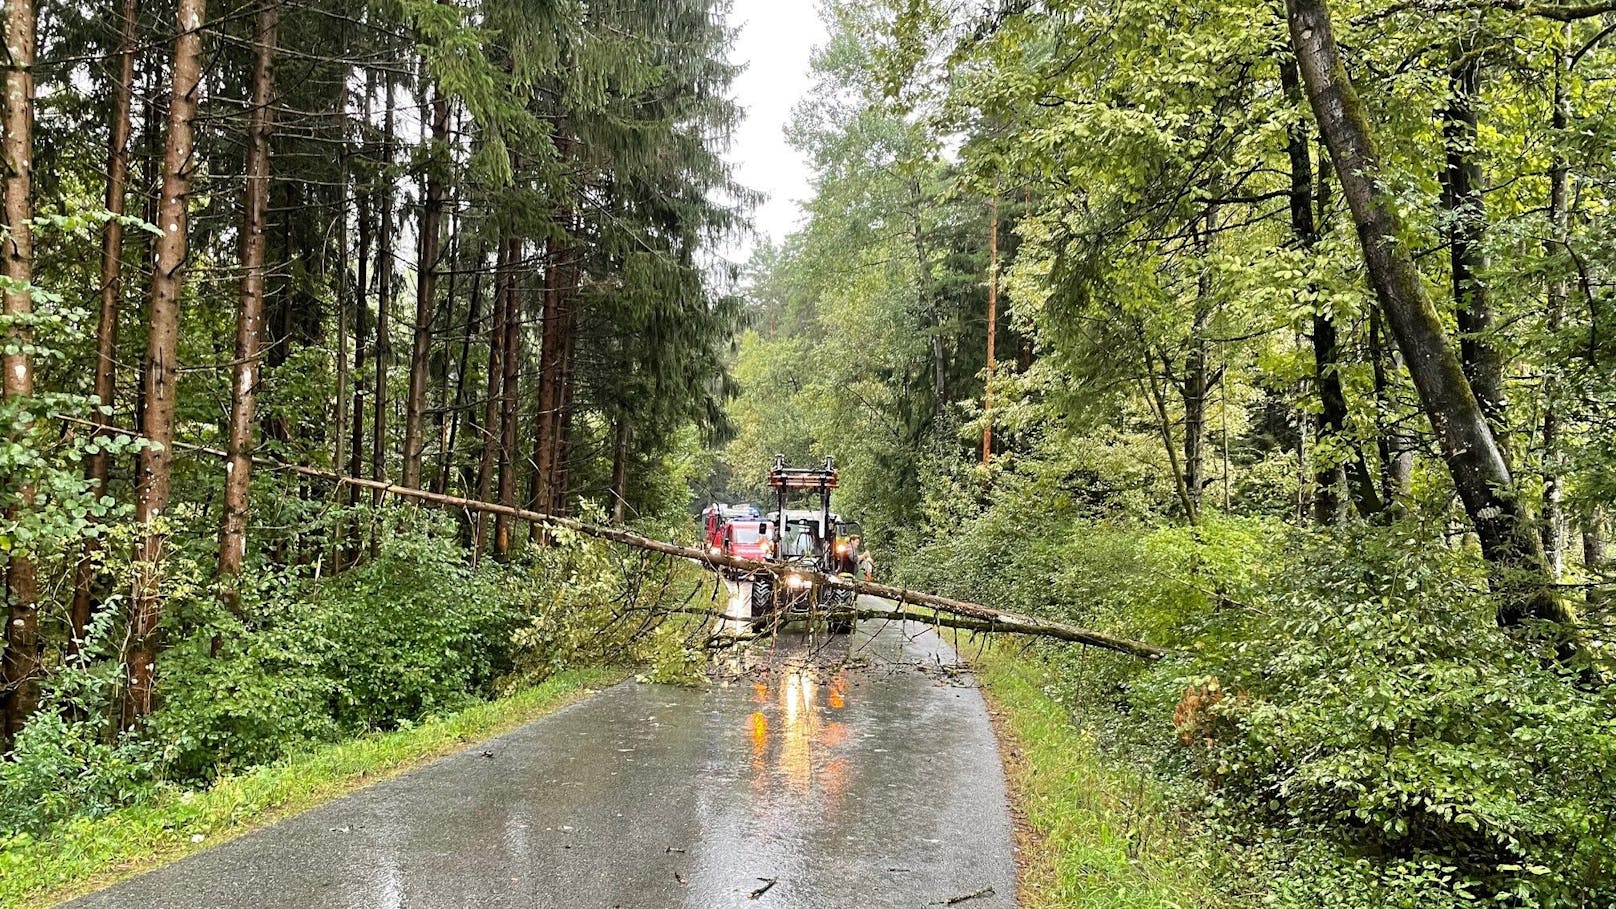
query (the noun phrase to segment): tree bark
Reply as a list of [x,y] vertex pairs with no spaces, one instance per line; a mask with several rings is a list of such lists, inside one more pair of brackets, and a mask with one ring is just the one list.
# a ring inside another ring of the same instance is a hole
[[1314,111],[1357,226],[1366,265],[1379,303],[1404,356],[1460,498],[1494,572],[1499,623],[1509,628],[1534,618],[1568,626],[1572,618],[1552,590],[1540,539],[1530,522],[1502,452],[1449,341],[1408,249],[1397,240],[1402,234],[1399,214],[1382,187],[1380,162],[1367,116],[1341,62],[1326,0],[1287,0],[1291,38]]
[[[1335,523],[1345,515],[1341,490],[1349,488],[1354,506],[1365,518],[1379,512],[1382,507],[1373,485],[1361,449],[1346,438],[1348,410],[1341,377],[1338,334],[1333,313],[1322,303],[1317,303],[1312,321],[1315,384],[1318,389],[1320,408],[1315,427],[1317,440],[1329,439],[1338,447],[1348,447],[1354,457],[1347,463],[1325,463],[1315,473],[1314,520],[1321,524]],[[1322,234],[1314,207],[1325,209],[1328,168],[1322,164],[1314,181],[1310,136],[1301,120],[1291,123],[1287,132],[1287,151],[1291,166],[1290,215],[1293,240],[1306,255],[1313,255]],[[1299,108],[1303,103],[1301,81],[1295,60],[1287,56],[1280,63],[1281,83],[1288,101]]]
[[[503,365],[508,317],[509,297],[502,276],[507,271],[506,262],[509,246],[501,237],[496,255],[494,306],[489,329],[489,346],[483,419],[478,434],[480,441],[480,455],[476,487],[477,500],[486,502],[490,499],[499,446],[502,407]],[[473,543],[473,561],[479,559],[487,543],[488,513],[479,513],[476,520]]]
[[248,511],[250,503],[252,455],[255,444],[256,394],[259,379],[265,291],[265,224],[270,182],[270,141],[273,124],[274,61],[279,15],[279,0],[262,0],[257,15],[245,173],[241,243],[242,266],[229,425],[226,470],[218,560],[224,600],[232,610],[239,610],[239,592],[234,579],[244,570]]
[[993,448],[993,382],[996,369],[996,347],[999,269],[999,201],[996,193],[990,203],[989,254],[986,369],[984,393],[984,407],[981,464],[986,467],[991,461]]
[[[30,398],[34,393],[33,363],[27,349],[33,337],[28,321],[34,310],[31,293],[33,254],[31,227],[32,203],[34,88],[33,68],[37,49],[37,14],[32,0],[7,0],[5,8],[4,122],[4,219],[8,232],[3,251],[3,274],[12,283],[3,293],[3,311],[9,322],[8,350],[3,357],[3,392],[5,399]],[[37,709],[40,695],[41,645],[38,629],[38,593],[37,566],[31,553],[11,551],[6,572],[7,616],[0,708],[0,751],[11,742]],[[17,489],[14,510],[25,512],[33,507],[36,491],[30,482]],[[14,440],[27,445],[27,438]]]
[[424,416],[436,305],[437,277],[441,245],[440,236],[444,206],[445,188],[440,166],[446,166],[446,152],[449,139],[449,104],[440,87],[434,90],[431,106],[432,153],[426,167],[424,196],[420,226],[416,311],[406,406],[403,476],[403,484],[413,488],[421,485],[424,438]]
[[1198,516],[1203,501],[1204,445],[1206,407],[1209,385],[1209,346],[1204,337],[1210,313],[1208,306],[1211,290],[1211,277],[1206,257],[1207,249],[1204,238],[1198,245],[1200,249],[1201,272],[1197,278],[1197,293],[1183,383],[1180,389],[1184,412],[1183,467],[1185,490],[1194,505],[1194,512]]
[[[452,414],[447,438],[442,455],[440,492],[447,492],[447,478],[451,472],[457,469],[456,460],[459,432],[467,405],[465,400],[466,380],[470,371],[470,352],[472,339],[482,321],[482,264],[487,256],[481,251],[474,253],[475,269],[471,277],[467,313],[461,342],[452,401]],[[469,489],[462,472],[462,490]]]
[[626,408],[618,416],[614,433],[613,462],[610,490],[612,505],[612,522],[617,525],[624,525],[627,513],[627,502],[626,498],[631,434],[631,425]]
[[[135,55],[138,37],[138,0],[124,0],[121,10],[117,81],[113,90],[113,106],[109,131],[105,207],[112,216],[102,235],[97,344],[93,389],[100,410],[94,419],[104,426],[111,426],[110,410],[115,400],[118,317],[122,292],[123,226],[119,218],[125,213],[128,173],[128,144],[130,139]],[[75,568],[74,592],[69,612],[68,656],[78,656],[92,618],[99,537],[91,536],[85,539],[82,554]],[[86,477],[92,492],[98,496],[104,494],[111,465],[107,453],[98,450],[87,458]],[[98,437],[107,435],[104,429],[96,431]]]
[[159,622],[162,610],[161,569],[167,537],[163,523],[170,496],[178,368],[178,316],[188,244],[188,208],[191,179],[199,159],[192,144],[202,72],[202,30],[206,9],[204,0],[178,0],[171,92],[157,222],[162,234],[157,240],[150,291],[148,341],[143,367],[144,412],[141,433],[152,446],[144,452],[137,479],[134,518],[143,535],[135,551],[136,567],[127,663],[129,676],[124,718],[126,727],[140,722],[154,707]]
[[[396,92],[395,80],[388,74],[385,78],[385,105],[381,157],[381,184],[377,239],[377,307],[374,344],[375,376],[372,406],[371,477],[377,480],[386,480],[388,396],[388,374],[392,351],[390,332],[390,319],[394,289],[394,255],[393,192],[390,173],[395,155]],[[381,505],[381,496],[373,496],[373,505]]]
[[1503,356],[1491,339],[1495,321],[1488,290],[1482,276],[1488,265],[1482,243],[1486,221],[1482,172],[1478,159],[1477,138],[1478,120],[1474,105],[1480,83],[1480,63],[1473,46],[1459,41],[1452,48],[1449,101],[1443,113],[1443,131],[1446,162],[1442,200],[1447,220],[1452,282],[1463,369],[1503,454],[1508,455]]
[[[1546,556],[1556,578],[1563,574],[1567,529],[1563,500],[1561,433],[1558,395],[1560,382],[1556,365],[1551,362],[1544,365],[1542,432],[1543,485],[1542,498],[1542,535]],[[1569,166],[1563,151],[1566,130],[1569,124],[1569,99],[1565,83],[1567,66],[1565,52],[1557,51],[1555,57],[1551,145],[1554,157],[1551,167],[1549,209],[1550,235],[1545,242],[1547,256],[1553,261],[1563,253],[1569,238],[1570,222]],[[1552,338],[1562,330],[1570,283],[1562,273],[1550,279],[1546,302],[1546,327]],[[1571,26],[1566,25],[1563,33],[1569,38]]]
[[912,178],[910,184],[913,218],[912,236],[917,265],[916,282],[917,301],[920,311],[931,319],[931,361],[933,405],[932,412],[934,431],[940,431],[945,420],[948,397],[946,349],[944,345],[941,312],[934,293],[934,284],[929,252],[925,239],[923,220],[923,194],[918,178]]
[[567,513],[571,462],[571,433],[576,385],[576,360],[577,324],[580,301],[580,251],[576,245],[569,244],[567,257],[564,261],[560,316],[560,372],[555,415],[555,442],[551,457],[553,476],[549,513],[558,515]]
[[[521,306],[517,287],[516,266],[521,254],[521,241],[513,237],[507,239],[499,280],[503,286],[506,302],[503,334],[504,348],[501,360],[501,386],[499,420],[499,463],[498,500],[501,505],[511,509],[515,506],[518,466],[515,455],[519,417],[520,345]],[[496,514],[493,554],[500,559],[508,558],[512,540],[512,518],[508,513]]]

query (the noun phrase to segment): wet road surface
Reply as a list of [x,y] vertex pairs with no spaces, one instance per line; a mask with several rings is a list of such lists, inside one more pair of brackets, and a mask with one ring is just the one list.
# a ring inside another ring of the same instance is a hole
[[176,909],[591,907],[764,907],[923,907],[953,904],[969,909],[1014,907],[1015,871],[1001,765],[982,698],[952,670],[953,652],[926,629],[865,621],[851,638],[782,634],[773,646],[736,661],[705,691],[627,682],[485,744],[68,905]]

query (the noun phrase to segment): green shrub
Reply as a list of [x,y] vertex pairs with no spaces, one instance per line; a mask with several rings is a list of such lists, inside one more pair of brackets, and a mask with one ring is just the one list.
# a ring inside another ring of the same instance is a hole
[[104,743],[100,724],[67,719],[61,712],[52,710],[40,713],[17,738],[9,761],[0,761],[0,840],[15,833],[38,833],[58,821],[77,816],[98,817],[153,790],[156,761],[149,746],[131,741],[115,746]]
[[1276,894],[1288,905],[1461,906],[1479,902],[1522,907],[1568,907],[1616,904],[1616,844],[1608,820],[1616,813],[1616,694],[1557,667],[1549,653],[1495,627],[1492,601],[1477,562],[1466,552],[1421,544],[1425,535],[1355,529],[1349,534],[1311,539],[1288,553],[1290,565],[1260,609],[1195,663],[1195,673],[1216,676],[1222,693],[1206,706],[1205,735],[1194,734],[1200,766],[1231,829],[1273,854]]

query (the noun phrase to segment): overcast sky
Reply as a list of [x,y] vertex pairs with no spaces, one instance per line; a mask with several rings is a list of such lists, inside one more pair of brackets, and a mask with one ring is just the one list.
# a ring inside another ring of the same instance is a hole
[[754,245],[766,238],[779,243],[800,221],[799,203],[809,195],[809,171],[803,159],[787,144],[784,134],[793,107],[809,87],[809,60],[812,49],[827,39],[814,0],[734,0],[731,24],[740,29],[730,60],[747,68],[734,84],[736,99],[745,110],[745,119],[735,134],[729,158],[736,166],[740,183],[769,196],[754,214],[759,238],[743,241],[742,247],[732,255],[744,263]]

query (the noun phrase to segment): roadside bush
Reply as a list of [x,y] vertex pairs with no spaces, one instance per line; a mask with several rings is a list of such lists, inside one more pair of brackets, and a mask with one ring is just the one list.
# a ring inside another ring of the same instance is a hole
[[[277,572],[250,569],[241,579],[238,613],[225,608],[209,582],[209,541],[175,534],[165,566],[164,644],[158,709],[139,732],[116,739],[111,732],[124,676],[115,651],[123,637],[120,598],[109,599],[91,631],[91,660],[51,674],[47,701],[0,769],[0,840],[80,815],[95,815],[140,799],[160,785],[195,786],[365,732],[397,729],[544,681],[562,669],[641,662],[660,678],[689,677],[690,655],[677,628],[642,629],[637,621],[611,622],[618,608],[668,606],[711,577],[684,563],[632,559],[602,543],[563,535],[555,546],[531,549],[512,561],[469,567],[452,518],[413,509],[391,509],[373,516],[386,526],[376,556],[336,576],[310,577],[295,568]],[[128,530],[119,527],[108,572],[128,572]],[[352,513],[329,526],[354,526]]]
[[0,842],[17,833],[37,834],[58,821],[77,816],[98,817],[153,790],[156,762],[150,746],[132,740],[116,746],[104,743],[101,724],[70,720],[57,711],[45,711],[30,722],[16,740],[10,760],[0,762]]
[[[1435,907],[1486,904],[1527,907],[1616,905],[1616,841],[1609,835],[1616,810],[1616,698],[1608,687],[1579,684],[1579,676],[1556,667],[1551,654],[1495,627],[1492,601],[1476,561],[1463,551],[1419,545],[1419,536],[1354,529],[1351,535],[1310,539],[1293,551],[1261,611],[1195,663],[1197,677],[1215,676],[1229,695],[1210,706],[1224,733],[1199,741],[1198,765],[1213,789],[1215,806],[1233,834],[1270,854],[1275,896],[1282,905]],[[1183,689],[1181,675],[1163,694]]]
[[1006,499],[903,561],[900,581],[1184,649],[1158,666],[1081,648],[1041,646],[1031,652],[1057,670],[1049,693],[1112,759],[1155,773],[1221,832],[1269,905],[1292,907],[1444,909],[1482,904],[1539,909],[1616,906],[1616,693],[1556,666],[1551,653],[1496,627],[1484,566],[1471,550],[1430,545],[1431,528],[1351,526],[1339,533],[1295,531],[1269,519],[1210,516],[1200,527],[1093,522],[1073,513]]

